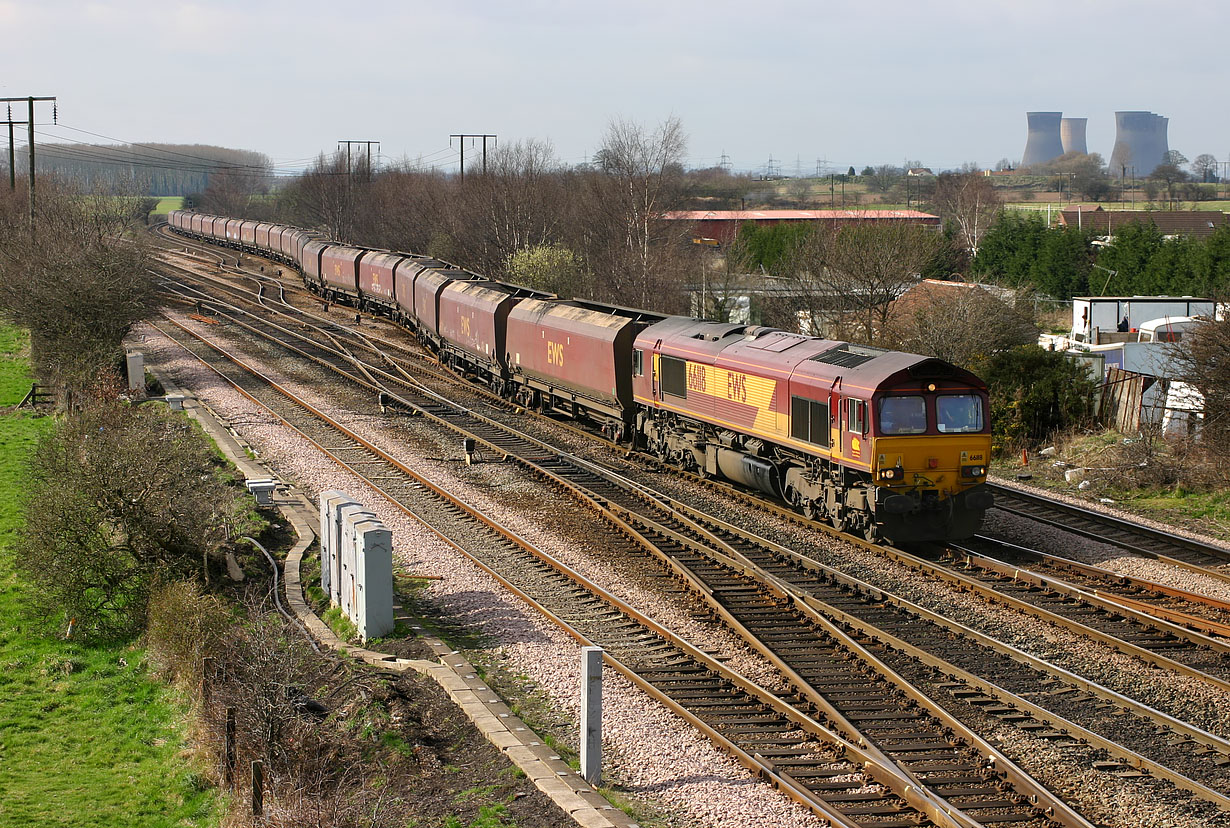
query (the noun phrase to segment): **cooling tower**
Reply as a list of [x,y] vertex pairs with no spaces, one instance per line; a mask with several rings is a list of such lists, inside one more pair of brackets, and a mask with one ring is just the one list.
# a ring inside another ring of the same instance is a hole
[[1076,152],[1082,154],[1087,154],[1086,129],[1088,118],[1063,118],[1060,123],[1060,135],[1063,153]]
[[1063,154],[1063,146],[1060,135],[1061,112],[1027,112],[1028,130],[1027,142],[1021,162],[1024,167],[1049,161]]
[[1163,161],[1169,149],[1167,135],[1168,119],[1148,111],[1116,111],[1116,140],[1108,166],[1112,175],[1126,174],[1141,177],[1149,175]]

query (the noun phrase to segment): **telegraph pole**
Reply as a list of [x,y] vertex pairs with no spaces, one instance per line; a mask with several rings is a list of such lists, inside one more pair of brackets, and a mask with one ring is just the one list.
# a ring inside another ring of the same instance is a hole
[[12,119],[10,106],[9,119],[3,123],[6,123],[8,127],[8,136],[9,140],[8,149],[8,161],[10,177],[10,191],[15,190],[15,160],[14,137],[14,125],[26,124],[26,121],[16,121]]
[[346,145],[347,161],[348,185],[352,183],[353,177],[351,162],[351,144],[364,144],[367,159],[366,180],[370,182],[371,174],[371,147],[373,144],[379,147],[380,141],[356,140],[340,140],[336,143]]
[[460,180],[464,184],[464,142],[466,138],[472,139],[481,138],[483,150],[483,174],[485,175],[487,171],[487,138],[496,139],[498,135],[492,134],[450,134],[450,146],[454,137],[460,140]]
[[[29,96],[22,98],[0,98],[0,102],[7,103],[26,101],[28,105],[28,121],[29,169],[29,218],[31,233],[34,233],[35,209],[35,125],[34,108],[36,102],[49,101],[56,102],[56,96]],[[56,118],[56,112],[53,105],[53,123]]]

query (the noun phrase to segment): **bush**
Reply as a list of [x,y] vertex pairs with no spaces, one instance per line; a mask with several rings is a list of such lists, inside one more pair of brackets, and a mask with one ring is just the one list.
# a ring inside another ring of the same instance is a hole
[[1090,417],[1094,382],[1084,367],[1060,353],[1048,351],[1036,345],[1024,345],[993,355],[982,374],[990,387],[992,425],[997,445],[1008,443],[1035,443],[1046,439],[1057,431],[1066,430],[1088,421]]
[[230,614],[216,596],[203,593],[197,584],[186,581],[178,581],[160,586],[151,594],[147,616],[147,642],[152,656],[159,666],[175,680],[186,683],[199,679],[202,661],[207,656],[216,656],[220,654],[230,621]]
[[252,529],[248,494],[227,480],[211,446],[187,418],[153,407],[134,407],[113,401],[92,403],[79,414],[63,419],[41,438],[30,463],[24,507],[27,521],[19,536],[17,567],[27,584],[30,601],[45,622],[56,627],[75,617],[78,634],[86,638],[123,638],[138,632],[145,621],[149,593],[157,582],[198,577],[208,581],[213,559],[232,538]]

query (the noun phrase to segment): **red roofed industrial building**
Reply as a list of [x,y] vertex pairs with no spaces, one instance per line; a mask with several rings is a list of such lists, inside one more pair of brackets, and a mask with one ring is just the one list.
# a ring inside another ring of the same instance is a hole
[[749,221],[764,226],[787,222],[825,222],[838,226],[867,221],[891,221],[911,223],[938,229],[942,225],[938,216],[913,210],[732,210],[728,211],[679,211],[666,213],[664,218],[673,221],[696,222],[695,235],[700,238],[711,239],[723,245],[733,240],[742,224]]

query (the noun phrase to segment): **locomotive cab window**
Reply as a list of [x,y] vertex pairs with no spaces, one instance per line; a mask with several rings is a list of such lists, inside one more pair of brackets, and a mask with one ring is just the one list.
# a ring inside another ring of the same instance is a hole
[[633,350],[633,358],[632,362],[633,366],[633,372],[634,376],[643,376],[643,351],[639,349]]
[[863,400],[851,399],[847,399],[847,429],[850,433],[857,434],[864,434],[866,429],[865,410],[865,403]]
[[983,431],[985,420],[982,399],[975,395],[945,395],[937,397],[937,427],[941,433],[974,433]]
[[827,448],[830,442],[829,415],[829,404],[792,395],[791,402],[791,434],[794,439],[805,441]]
[[879,405],[880,433],[887,435],[921,434],[927,430],[926,402],[922,396],[890,396],[881,399]]
[[660,356],[661,389],[664,393],[683,398],[687,397],[686,372],[686,360],[665,356]]

